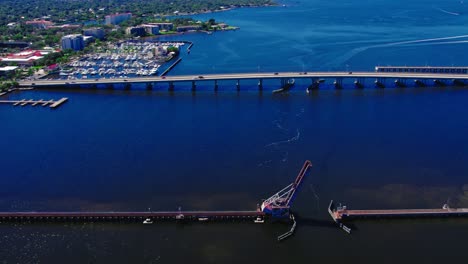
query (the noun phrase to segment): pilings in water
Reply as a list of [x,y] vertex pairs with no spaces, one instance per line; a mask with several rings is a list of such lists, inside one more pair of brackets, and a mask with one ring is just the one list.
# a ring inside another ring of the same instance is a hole
[[336,78],[333,84],[334,84],[335,88],[337,89],[341,89],[343,88],[342,84],[343,78]]
[[237,92],[238,91],[240,91],[240,80],[237,80],[236,85]]
[[192,81],[191,91],[192,89],[192,91],[196,91],[196,82],[194,81]]
[[168,90],[168,91],[173,92],[175,88],[175,86],[173,82],[169,82],[168,85],[169,83]]
[[395,81],[395,86],[401,88],[405,88],[406,86],[406,79],[398,79],[396,80]]
[[152,90],[153,88],[153,84],[151,83],[146,83],[146,90]]
[[218,84],[218,80],[215,80],[214,83],[214,91],[217,92],[219,87]]
[[434,85],[438,87],[445,87],[446,85],[446,84],[443,80],[435,79],[434,81]]
[[426,82],[421,80],[416,79],[415,81],[414,79],[415,86],[418,87],[424,87],[426,86]]
[[454,79],[452,82],[454,86],[458,86],[461,87],[466,86],[466,83],[462,80],[460,80]]
[[263,79],[259,79],[258,84],[258,88],[259,90],[263,90]]
[[363,89],[365,84],[364,85],[365,79],[366,78],[357,78],[354,82],[354,84],[356,88]]
[[385,88],[386,80],[385,78],[378,78],[374,81],[375,87],[380,88]]

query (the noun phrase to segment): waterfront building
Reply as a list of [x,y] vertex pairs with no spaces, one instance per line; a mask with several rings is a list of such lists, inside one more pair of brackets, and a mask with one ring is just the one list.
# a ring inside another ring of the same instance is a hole
[[85,46],[84,39],[82,35],[80,34],[71,34],[73,35],[69,35],[62,37],[61,44],[62,42],[62,49],[72,49],[76,51],[83,50]]
[[83,35],[86,36],[91,36],[97,39],[103,40],[105,34],[104,29],[100,28],[88,28],[83,30]]
[[18,53],[10,54],[5,57],[0,58],[0,62],[7,64],[14,64],[22,66],[31,66],[35,63],[34,62],[44,57],[44,55],[48,54],[52,52],[56,52],[53,50],[26,50]]
[[145,28],[146,33],[154,35],[158,35],[159,33],[159,26],[156,25],[146,24],[141,26]]
[[146,32],[146,31],[145,27],[141,26],[137,26],[139,27],[130,27],[126,28],[126,33],[127,35],[138,36],[145,36]]
[[173,24],[174,23],[148,23],[148,25],[154,25],[159,27],[159,31],[160,30],[172,31],[174,27]]
[[4,67],[0,67],[0,76],[3,77],[8,77],[14,74],[15,70],[19,67],[15,66],[6,66]]
[[105,24],[108,25],[116,25],[131,18],[133,14],[129,13],[124,13],[122,14],[114,14],[105,16]]
[[200,30],[201,28],[201,26],[196,25],[193,25],[189,26],[181,26],[177,27],[177,32],[181,32],[192,31]]

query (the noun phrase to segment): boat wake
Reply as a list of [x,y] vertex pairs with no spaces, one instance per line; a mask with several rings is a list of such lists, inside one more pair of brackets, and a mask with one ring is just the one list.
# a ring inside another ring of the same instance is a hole
[[405,47],[429,45],[434,45],[453,44],[464,43],[468,40],[450,41],[445,40],[454,40],[459,39],[468,38],[468,35],[459,35],[457,36],[444,37],[436,38],[432,38],[413,40],[378,44],[355,48],[331,61],[328,65],[341,65],[355,56],[370,49],[381,48],[394,47],[403,46]]
[[273,161],[271,160],[267,160],[265,161],[260,163],[256,166],[259,167],[267,166]]
[[293,142],[299,140],[300,136],[300,132],[298,128],[295,136],[287,140],[279,141],[270,143],[264,146],[267,148],[270,147],[276,147],[282,144],[285,144]]
[[435,7],[435,9],[441,12],[452,15],[457,16],[461,15],[459,14],[461,13],[452,12],[445,10],[441,8]]
[[317,210],[319,213],[320,209],[320,205],[319,203],[320,199],[316,192],[314,187],[313,184],[310,184],[310,188],[314,196],[316,201]]

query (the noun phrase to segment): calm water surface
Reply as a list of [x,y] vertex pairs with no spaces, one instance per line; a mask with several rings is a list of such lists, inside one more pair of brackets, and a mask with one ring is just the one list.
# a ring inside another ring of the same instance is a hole
[[[447,201],[454,206],[468,206],[467,179],[468,90],[459,88],[417,88],[356,91],[350,87],[338,92],[325,85],[322,91],[305,95],[306,82],[299,81],[291,94],[274,96],[269,92],[279,85],[272,81],[261,95],[256,90],[255,83],[245,82],[240,93],[235,92],[235,83],[221,82],[220,93],[213,94],[211,84],[200,85],[201,92],[191,94],[189,85],[180,85],[174,94],[167,93],[163,84],[150,93],[139,86],[130,91],[36,91],[11,94],[9,98],[52,98],[69,97],[70,101],[58,109],[2,106],[0,110],[1,131],[0,152],[0,210],[173,210],[180,206],[185,210],[254,209],[256,204],[290,182],[296,175],[305,159],[313,160],[314,166],[299,195],[294,209],[301,217],[296,235],[283,243],[276,243],[276,237],[289,228],[280,224],[227,223],[178,225],[169,223],[149,226],[138,224],[0,224],[0,263],[170,263],[256,263],[262,260],[269,263],[356,262],[372,263],[380,256],[379,262],[388,263],[462,261],[468,238],[468,222],[462,219],[444,220],[358,221],[352,236],[346,235],[332,224],[326,212],[329,200],[334,199],[355,208],[439,207]],[[468,7],[460,1],[386,1],[360,2],[339,0],[332,3],[321,1],[291,1],[284,7],[240,9],[222,13],[199,15],[200,19],[214,18],[242,28],[238,31],[211,34],[191,34],[168,38],[195,41],[192,51],[171,74],[262,71],[373,70],[374,65],[466,65]]]

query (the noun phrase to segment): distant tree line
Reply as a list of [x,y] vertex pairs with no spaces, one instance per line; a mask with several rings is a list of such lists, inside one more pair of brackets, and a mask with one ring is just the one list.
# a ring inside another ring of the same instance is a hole
[[176,11],[183,13],[193,13],[209,11],[221,10],[222,8],[269,5],[274,5],[273,0],[128,0],[124,1],[94,0],[83,0],[79,1],[73,0],[0,0],[0,25],[5,25],[11,22],[18,22],[22,20],[30,20],[36,18],[47,17],[52,21],[57,22],[72,23],[81,22],[99,19],[104,19],[104,16],[112,13],[131,12],[137,16],[142,16],[158,14],[171,14]]

